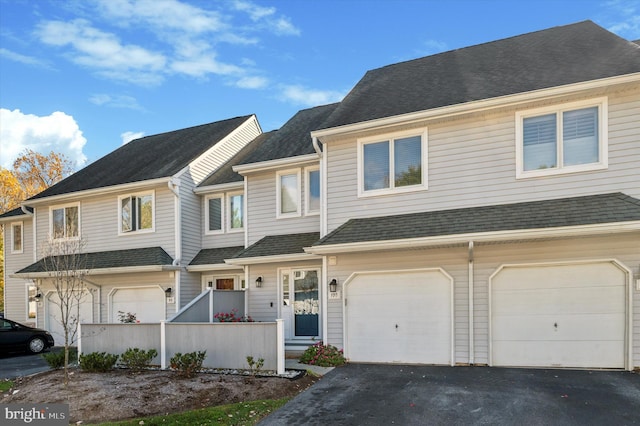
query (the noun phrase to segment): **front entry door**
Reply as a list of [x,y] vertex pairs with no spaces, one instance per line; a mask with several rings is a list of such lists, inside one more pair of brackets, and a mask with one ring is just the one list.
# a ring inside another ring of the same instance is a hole
[[319,295],[319,270],[313,269],[287,269],[281,271],[280,275],[282,296],[283,303],[281,309],[282,317],[285,321],[285,334],[287,339],[310,339],[320,336],[319,323],[320,304]]

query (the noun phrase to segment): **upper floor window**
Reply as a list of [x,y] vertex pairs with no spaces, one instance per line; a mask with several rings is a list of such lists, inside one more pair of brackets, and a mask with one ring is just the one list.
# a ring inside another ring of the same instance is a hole
[[50,210],[51,216],[51,220],[50,224],[51,234],[54,239],[71,238],[75,238],[79,237],[79,204],[57,207],[52,207]]
[[15,222],[11,224],[11,252],[16,254],[23,253],[23,222]]
[[301,200],[300,181],[301,174],[299,169],[295,170],[283,171],[277,172],[277,218],[300,216],[301,212]]
[[405,133],[393,135],[388,138],[382,139],[378,137],[359,140],[358,153],[358,182],[359,195],[363,196],[410,191],[418,189],[426,189],[426,168],[427,162],[426,131],[416,133]]
[[607,106],[606,97],[589,102],[575,102],[558,107],[544,108],[516,113],[517,161],[517,177],[530,177],[607,168],[607,129],[606,114]]
[[119,197],[119,207],[120,229],[120,233],[127,233],[143,231],[152,231],[154,227],[154,192],[130,195]]
[[205,215],[206,227],[205,233],[216,233],[223,232],[223,196],[212,196],[205,199],[206,207]]
[[229,214],[228,212],[229,222],[228,227],[229,231],[238,231],[244,229],[244,217],[243,213],[244,209],[244,197],[243,193],[236,193],[234,194],[229,194],[228,197]]
[[320,172],[318,167],[310,167],[306,169],[305,177],[306,185],[306,214],[318,214],[320,210]]
[[230,192],[232,193],[211,195],[205,198],[205,234],[215,234],[225,232],[225,226],[227,232],[238,232],[244,230],[244,194],[241,192]]

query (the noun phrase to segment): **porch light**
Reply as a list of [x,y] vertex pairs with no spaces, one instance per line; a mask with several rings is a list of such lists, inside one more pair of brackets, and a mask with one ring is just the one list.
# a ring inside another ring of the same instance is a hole
[[261,288],[262,286],[263,280],[262,276],[258,276],[255,282],[256,284],[256,288]]
[[166,297],[171,297],[172,292],[172,288],[170,287],[166,289],[165,292]]
[[333,293],[337,292],[337,281],[336,279],[332,279],[332,280],[329,284],[329,288],[331,293]]
[[40,300],[42,297],[41,293],[37,293],[34,297],[35,302],[36,301],[40,301]]

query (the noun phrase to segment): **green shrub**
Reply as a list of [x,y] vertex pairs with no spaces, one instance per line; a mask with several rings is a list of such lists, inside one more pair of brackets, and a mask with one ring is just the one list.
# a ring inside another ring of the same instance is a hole
[[[40,354],[47,363],[51,368],[56,369],[63,368],[64,366],[65,353],[63,349],[62,351],[52,352]],[[69,348],[69,364],[75,363],[78,359],[77,354],[77,350],[74,348]]]
[[181,376],[189,378],[195,376],[195,374],[201,370],[203,362],[206,356],[206,351],[197,351],[199,352],[184,353],[186,354],[176,353],[170,360],[170,368],[175,371]]
[[253,356],[247,356],[246,359],[249,366],[251,372],[254,376],[259,373],[264,364],[264,359],[260,358],[256,361]]
[[301,363],[326,367],[339,366],[345,364],[346,360],[343,354],[343,350],[338,350],[335,346],[325,345],[320,341],[312,346],[308,347],[302,355],[300,359]]
[[124,353],[120,355],[120,364],[129,369],[133,372],[139,372],[149,367],[150,364],[153,358],[157,357],[157,350],[153,349],[150,349],[147,351],[137,348],[128,348]]
[[79,365],[82,370],[89,372],[105,372],[112,369],[115,365],[118,359],[118,355],[112,354],[108,354],[104,352],[95,352],[84,355],[82,353],[79,357]]

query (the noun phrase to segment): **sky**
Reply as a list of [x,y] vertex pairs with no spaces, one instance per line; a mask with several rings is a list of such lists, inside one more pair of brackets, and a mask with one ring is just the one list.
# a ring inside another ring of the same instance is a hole
[[0,166],[9,169],[17,156],[27,148],[45,154],[51,151],[65,154],[79,169],[136,138],[255,113],[264,132],[279,128],[299,110],[341,100],[369,69],[588,19],[627,40],[640,39],[640,0],[252,0],[0,0]]

